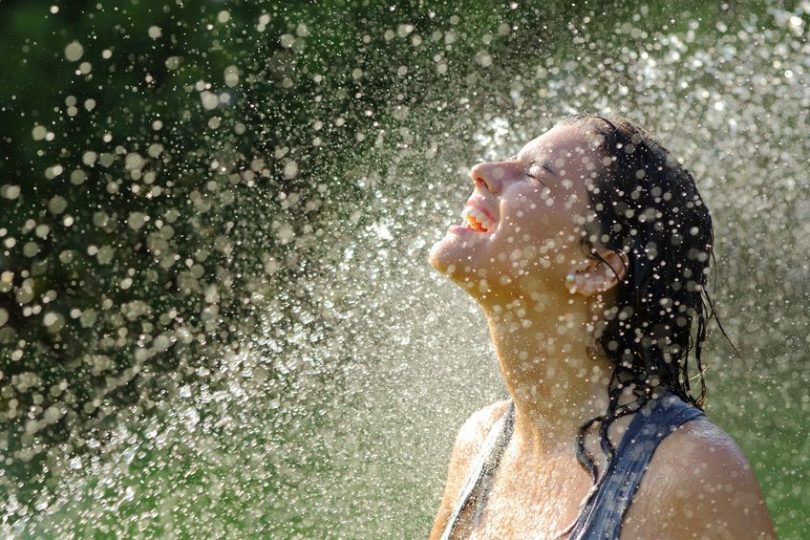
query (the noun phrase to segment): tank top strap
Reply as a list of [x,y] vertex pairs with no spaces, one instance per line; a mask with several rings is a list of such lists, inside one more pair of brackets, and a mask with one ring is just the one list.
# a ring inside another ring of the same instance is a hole
[[440,540],[449,540],[456,529],[460,516],[471,504],[475,504],[475,510],[472,520],[477,520],[485,505],[485,500],[493,477],[504,450],[510,439],[514,428],[514,421],[515,409],[514,402],[510,400],[509,408],[493,426],[488,435],[465,479],[462,490],[454,505],[453,509]]
[[597,493],[583,509],[570,536],[570,540],[619,539],[621,532],[622,522],[656,449],[660,442],[681,425],[704,414],[700,409],[683,401],[679,397],[667,392],[661,397],[651,401],[636,414],[622,438],[613,460],[606,471],[606,475]]

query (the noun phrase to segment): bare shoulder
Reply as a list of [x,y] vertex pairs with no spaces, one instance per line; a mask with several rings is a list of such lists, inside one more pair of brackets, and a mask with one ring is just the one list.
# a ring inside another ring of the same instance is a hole
[[730,436],[704,416],[687,423],[663,440],[655,452],[624,522],[623,538],[695,538],[768,539],[776,537],[759,485],[750,465],[740,449]]
[[447,479],[441,503],[430,535],[431,539],[438,538],[443,530],[450,515],[454,501],[462,489],[464,480],[471,465],[481,448],[491,429],[508,408],[509,400],[504,400],[496,402],[481,409],[472,414],[459,429],[450,458]]
[[446,492],[455,497],[460,491],[465,477],[472,463],[482,447],[487,437],[494,425],[506,411],[509,404],[508,400],[493,403],[473,413],[464,423],[458,431],[450,459]]
[[507,410],[509,405],[509,400],[501,400],[493,403],[473,413],[465,422],[461,427],[457,435],[453,450],[453,454],[459,454],[459,459],[470,461],[477,455],[478,451],[494,425]]

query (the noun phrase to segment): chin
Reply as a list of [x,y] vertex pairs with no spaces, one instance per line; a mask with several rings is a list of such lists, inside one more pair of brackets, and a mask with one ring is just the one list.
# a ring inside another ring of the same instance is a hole
[[428,257],[428,261],[434,269],[443,274],[448,275],[452,274],[458,265],[457,257],[450,256],[453,250],[451,234],[449,232],[446,236],[434,244],[431,249]]
[[471,263],[470,250],[472,246],[452,233],[447,233],[444,237],[433,245],[428,256],[428,263],[440,273],[445,275],[454,281],[465,281],[465,274],[469,272]]
[[483,238],[475,236],[462,230],[454,232],[449,230],[443,238],[434,244],[430,251],[428,260],[435,269],[459,284],[470,281],[478,267],[477,263],[486,247],[482,243]]

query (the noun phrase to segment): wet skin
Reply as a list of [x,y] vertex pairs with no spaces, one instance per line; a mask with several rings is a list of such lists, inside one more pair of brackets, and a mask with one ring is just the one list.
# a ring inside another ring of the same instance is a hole
[[[480,523],[459,527],[462,536],[474,538],[544,538],[564,529],[576,516],[581,502],[592,482],[575,457],[574,443],[580,424],[606,410],[606,389],[613,365],[594,342],[590,330],[599,313],[612,304],[613,289],[624,274],[625,255],[600,248],[600,253],[620,275],[586,255],[581,242],[582,225],[594,216],[588,205],[588,187],[605,160],[592,136],[575,126],[556,126],[524,146],[515,158],[476,165],[469,174],[475,186],[462,224],[451,228],[430,252],[430,263],[471,295],[484,311],[506,386],[516,406],[515,430],[501,461]],[[745,458],[729,436],[708,420],[694,420],[665,439],[657,450],[624,522],[622,538],[776,538],[757,482]],[[440,537],[471,463],[494,422],[505,412],[506,402],[499,402],[473,414],[460,430],[451,457],[446,487],[430,538]],[[608,435],[616,446],[632,417],[626,417],[613,423]],[[593,440],[587,445],[601,466],[605,464]]]

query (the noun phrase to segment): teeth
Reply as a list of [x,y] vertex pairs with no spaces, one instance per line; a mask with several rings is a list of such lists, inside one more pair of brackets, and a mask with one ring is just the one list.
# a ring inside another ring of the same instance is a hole
[[466,206],[461,216],[470,224],[473,229],[480,229],[484,232],[488,232],[494,227],[495,223],[479,210],[471,206]]

